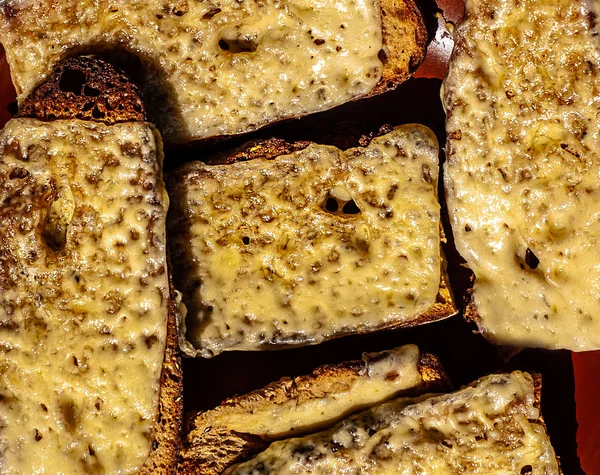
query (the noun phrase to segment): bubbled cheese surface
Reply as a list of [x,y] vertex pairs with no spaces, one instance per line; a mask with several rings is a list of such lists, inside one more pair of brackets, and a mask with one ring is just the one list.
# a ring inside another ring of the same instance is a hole
[[493,475],[528,473],[536,475],[559,475],[560,471],[551,444],[539,419],[539,411],[534,405],[535,396],[532,379],[527,373],[515,372],[511,374],[490,375],[455,393],[418,400],[402,399],[381,405],[346,420],[330,430],[303,437],[273,443],[269,448],[252,459],[226,470],[223,475],[301,474],[336,475],[362,474],[367,475],[411,474],[432,475],[480,474]]
[[467,2],[467,18],[456,30],[456,45],[445,86],[448,142],[445,181],[447,200],[457,248],[476,275],[473,297],[482,329],[496,344],[589,350],[600,348],[600,155],[600,78],[600,48],[587,3],[580,1],[554,0],[495,1],[471,0]]
[[158,127],[167,141],[180,141],[245,132],[280,119],[324,110],[370,92],[381,77],[382,62],[377,58],[383,44],[379,5],[376,0],[210,0],[108,0],[64,1],[44,0],[6,0],[0,8],[0,40],[4,46],[20,102],[48,76],[55,64],[65,57],[83,52],[126,51],[138,56],[147,67],[134,67],[133,73],[145,77],[144,89],[147,104]]
[[0,474],[58,473],[136,473],[147,459],[153,438],[152,426],[157,417],[160,375],[164,352],[169,291],[166,270],[165,219],[168,202],[162,182],[158,154],[153,128],[141,122],[110,126],[76,121],[59,121],[45,123],[29,119],[12,119],[0,134],[0,407]]
[[440,285],[439,205],[437,201],[438,149],[434,134],[425,127],[408,125],[373,140],[369,146],[342,152],[334,147],[313,145],[301,151],[271,160],[259,159],[225,165],[209,166],[196,161],[169,179],[174,208],[170,218],[171,248],[176,284],[183,292],[188,311],[186,322],[188,339],[203,356],[211,356],[227,349],[253,350],[275,345],[316,343],[333,336],[359,331],[370,331],[412,321],[433,305]]

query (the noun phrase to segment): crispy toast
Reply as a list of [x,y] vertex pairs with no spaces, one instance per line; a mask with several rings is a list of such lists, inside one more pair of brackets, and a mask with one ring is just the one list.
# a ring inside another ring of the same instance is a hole
[[[173,203],[169,217],[170,245],[176,286],[182,291],[188,314],[182,325],[189,343],[181,342],[187,354],[209,357],[226,350],[274,349],[317,343],[337,336],[413,326],[450,316],[456,312],[440,247],[439,205],[437,201],[437,141],[427,127],[407,124],[371,141],[370,145],[342,152],[334,147],[266,141],[215,159],[222,165],[189,164],[167,175],[167,184]],[[270,160],[278,151],[297,151]],[[250,161],[233,161],[253,157]]]
[[186,414],[184,436],[178,470],[182,474],[220,475],[227,467],[247,459],[266,448],[272,441],[302,435],[329,427],[346,417],[367,407],[401,395],[416,395],[431,391],[449,390],[449,384],[437,358],[429,354],[421,354],[413,344],[393,350],[365,355],[362,360],[320,367],[308,375],[291,378],[285,378],[262,389],[228,399],[215,409]]
[[358,0],[327,1],[316,4],[297,0],[254,2],[223,0],[212,2],[167,1],[91,2],[37,0],[30,2],[9,0],[0,7],[0,41],[4,46],[20,105],[45,80],[60,61],[81,54],[103,54],[124,65],[141,86],[151,118],[167,142],[184,142],[247,132],[276,121],[325,110],[353,99],[381,93],[395,87],[411,76],[425,56],[427,31],[421,14],[413,0]]

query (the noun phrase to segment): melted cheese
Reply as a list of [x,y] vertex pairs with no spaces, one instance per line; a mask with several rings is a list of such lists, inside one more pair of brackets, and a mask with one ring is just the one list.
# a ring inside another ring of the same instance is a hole
[[300,152],[270,160],[259,159],[220,166],[209,166],[197,162],[174,176],[169,185],[176,205],[170,219],[171,247],[177,286],[183,293],[188,312],[186,322],[188,339],[202,356],[212,356],[224,350],[255,350],[271,345],[294,345],[320,342],[325,338],[357,331],[363,332],[412,321],[434,304],[440,283],[439,205],[436,196],[438,170],[437,143],[431,131],[424,126],[402,126],[387,135],[373,140],[369,147],[340,151],[333,147],[312,145]]
[[168,290],[165,243],[165,219],[168,202],[161,179],[157,145],[152,127],[140,122],[112,126],[74,121],[45,123],[29,119],[13,119],[0,134],[0,328],[0,474],[65,473],[136,473],[148,456],[152,439],[152,426],[157,417],[159,382],[165,346]]
[[588,350],[600,348],[600,255],[598,243],[600,236],[600,121],[598,115],[600,104],[600,45],[589,19],[589,12],[584,2],[567,0],[504,0],[500,1],[472,0],[467,3],[467,18],[456,30],[456,45],[445,87],[448,142],[445,187],[456,246],[476,276],[473,297],[484,333],[498,344]]
[[389,399],[400,391],[417,387],[423,382],[419,369],[419,349],[413,345],[408,345],[390,351],[364,356],[364,367],[351,383],[335,385],[332,390],[318,397],[298,400],[286,400],[280,404],[266,404],[251,412],[233,412],[220,415],[215,422],[237,432],[249,433],[270,439],[280,439],[291,434],[297,435],[316,430],[320,427],[329,426],[352,413]]
[[392,473],[431,475],[479,474],[496,475],[525,473],[524,468],[531,466],[527,473],[551,475],[560,473],[554,452],[534,405],[534,389],[531,377],[525,373],[517,373],[487,376],[470,386],[452,394],[432,397],[415,401],[403,399],[381,405],[351,418],[327,431],[304,437],[273,443],[268,449],[251,460],[226,470],[223,475],[298,474],[351,474],[388,475]]
[[40,0],[35,1],[7,0],[1,6],[0,40],[4,46],[20,102],[48,76],[56,63],[65,57],[81,52],[100,52],[108,50],[124,50],[142,58],[145,80],[144,91],[158,126],[166,140],[179,141],[246,132],[277,120],[325,110],[371,91],[381,76],[382,65],[377,56],[383,45],[379,6],[376,0],[251,0],[133,0],[68,1]]

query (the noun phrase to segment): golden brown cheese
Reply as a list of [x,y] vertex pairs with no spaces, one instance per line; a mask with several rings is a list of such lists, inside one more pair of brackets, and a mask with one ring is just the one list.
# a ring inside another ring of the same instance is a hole
[[196,161],[169,179],[174,206],[169,225],[176,284],[183,293],[188,312],[185,322],[188,339],[194,347],[186,349],[209,357],[227,349],[254,350],[271,346],[311,344],[345,333],[372,331],[387,326],[395,326],[415,320],[435,303],[440,283],[439,205],[437,201],[438,147],[434,134],[424,126],[408,125],[373,140],[369,146],[342,152],[335,147],[312,145],[301,151],[271,160],[261,159],[211,167]]
[[320,397],[314,397],[302,400],[289,399],[279,404],[266,404],[250,412],[226,412],[211,420],[211,424],[219,424],[233,431],[258,435],[265,439],[280,439],[291,434],[297,435],[316,430],[317,427],[329,426],[350,414],[390,399],[401,391],[420,386],[423,382],[419,369],[419,349],[414,345],[407,345],[392,350],[365,356],[363,369],[351,384],[334,386],[332,391],[325,393]]
[[80,52],[125,51],[141,57],[148,85],[144,88],[159,129],[168,141],[181,141],[246,132],[277,120],[325,110],[371,91],[381,76],[382,64],[378,57],[382,44],[381,18],[377,0],[262,0],[166,0],[82,0],[6,0],[0,9],[0,40],[4,46],[20,102],[49,75],[54,65],[63,58]]
[[225,470],[224,475],[299,474],[347,475],[359,473],[365,475],[388,475],[394,473],[430,475],[480,474],[497,475],[528,473],[535,475],[556,475],[560,473],[554,451],[540,419],[539,410],[534,406],[535,395],[532,377],[526,373],[515,373],[488,376],[455,393],[416,400],[402,399],[383,404],[346,420],[332,429],[308,436],[273,443],[269,448],[251,460]]
[[151,430],[157,415],[160,373],[164,354],[169,291],[166,268],[165,221],[168,201],[161,178],[159,147],[153,127],[140,122],[109,126],[72,120],[45,123],[30,119],[12,119],[0,135],[0,474],[58,473],[136,473],[147,459],[153,438]]
[[448,113],[446,126],[448,137],[445,184],[450,215],[457,247],[476,276],[473,298],[482,331],[497,344],[587,350],[600,349],[600,219],[600,124],[598,113],[600,106],[600,47],[586,2],[567,0],[504,0],[500,1],[470,0],[467,4],[467,18],[456,30],[456,44],[445,85],[444,103]]

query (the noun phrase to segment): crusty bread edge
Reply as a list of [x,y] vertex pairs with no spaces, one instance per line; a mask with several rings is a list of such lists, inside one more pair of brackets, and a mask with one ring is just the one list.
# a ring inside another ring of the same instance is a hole
[[[243,395],[229,398],[224,401],[216,408],[203,412],[196,411],[185,414],[184,431],[184,439],[182,443],[178,467],[178,473],[182,475],[219,475],[229,466],[250,458],[268,446],[270,442],[252,434],[242,434],[223,428],[214,427],[210,425],[211,414],[243,412],[251,412],[269,404],[275,399],[281,401],[298,399],[299,395],[319,392],[337,379],[341,379],[348,375],[355,377],[359,376],[366,366],[364,360],[355,360],[332,365],[326,365],[316,368],[311,374],[290,378],[283,378],[262,388]],[[420,385],[401,392],[401,396],[415,396],[431,392],[442,392],[452,388],[437,356],[429,353],[422,353],[419,358],[418,366],[422,381]],[[224,443],[237,453],[227,458],[215,456],[209,463],[203,462]],[[296,393],[296,397],[290,396],[290,392]],[[199,443],[197,437],[203,439]]]
[[[157,416],[152,428],[153,439],[150,453],[143,466],[138,473],[142,475],[170,475],[176,473],[177,460],[181,441],[181,431],[183,416],[183,373],[181,363],[181,354],[179,346],[177,308],[177,296],[172,280],[171,264],[167,252],[167,268],[169,288],[169,295],[165,349],[160,378],[160,389]],[[160,134],[155,127],[151,125],[156,142],[160,169],[160,173],[162,176],[163,146]],[[163,194],[168,198],[164,182],[161,178],[160,183]]]

